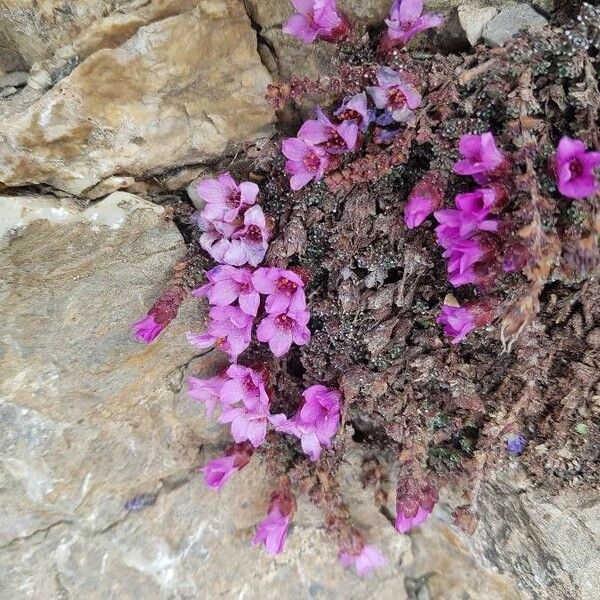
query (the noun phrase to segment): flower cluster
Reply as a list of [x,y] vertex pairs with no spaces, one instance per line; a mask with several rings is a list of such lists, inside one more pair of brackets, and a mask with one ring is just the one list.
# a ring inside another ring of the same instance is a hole
[[421,104],[421,96],[417,89],[409,83],[396,71],[388,67],[381,67],[376,74],[377,85],[368,87],[366,91],[344,99],[341,105],[334,111],[332,120],[317,106],[315,119],[306,121],[300,128],[295,138],[284,139],[281,150],[286,158],[285,168],[290,177],[290,188],[295,191],[301,189],[312,180],[318,181],[323,178],[328,169],[336,164],[341,154],[355,151],[371,124],[377,126],[376,137],[379,143],[387,143],[397,135],[399,125],[411,120],[415,109]]
[[349,23],[345,16],[338,11],[335,0],[291,0],[297,13],[290,18],[282,28],[283,32],[298,38],[307,43],[312,43],[318,38],[331,43],[339,42],[347,38],[350,30]]
[[423,0],[394,0],[390,12],[389,16],[385,21],[388,27],[380,42],[380,47],[384,52],[403,47],[415,36],[425,30],[437,27],[443,24],[444,18],[440,15],[429,13],[423,13],[424,4]]

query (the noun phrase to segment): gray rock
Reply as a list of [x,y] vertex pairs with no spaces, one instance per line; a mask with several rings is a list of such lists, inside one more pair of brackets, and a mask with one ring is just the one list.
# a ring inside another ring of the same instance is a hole
[[498,14],[498,8],[493,6],[483,6],[471,3],[468,3],[458,8],[458,15],[461,27],[462,27],[471,46],[475,46],[480,40],[484,26]]
[[15,72],[8,73],[0,78],[0,88],[9,87],[20,87],[26,84],[29,76],[27,72],[21,71],[13,71]]
[[484,41],[491,46],[500,46],[519,32],[526,29],[530,29],[535,30],[540,29],[547,25],[548,21],[528,4],[521,3],[501,9],[500,13],[485,25],[482,33]]

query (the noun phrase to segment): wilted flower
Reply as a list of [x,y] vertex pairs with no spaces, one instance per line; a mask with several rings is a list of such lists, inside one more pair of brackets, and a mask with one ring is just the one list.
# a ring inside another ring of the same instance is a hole
[[292,271],[286,270],[276,267],[269,268],[260,268],[256,270],[252,276],[252,282],[255,289],[262,294],[267,294],[265,308],[268,313],[280,314],[289,310],[293,312],[302,311],[306,309],[306,302],[304,288],[304,283],[300,277]]
[[198,195],[207,202],[202,212],[202,216],[207,220],[213,222],[223,221],[227,223],[232,223],[244,209],[255,204],[259,189],[255,183],[249,182],[243,182],[238,185],[229,173],[224,173],[216,179],[206,179],[198,183],[197,188]]
[[395,526],[398,532],[405,533],[413,529],[424,522],[431,513],[438,499],[437,491],[431,484],[417,485],[413,482],[403,482],[398,486],[396,509],[396,517]]
[[289,488],[289,483],[286,482],[273,493],[267,516],[258,526],[252,545],[256,545],[262,542],[265,546],[267,552],[274,555],[282,552],[284,547],[290,522],[296,509],[296,503],[295,498]]
[[430,13],[423,14],[423,0],[394,0],[390,13],[389,18],[385,20],[388,29],[382,40],[382,46],[385,50],[406,45],[415,35],[427,29],[437,27],[443,24],[444,20],[442,16]]
[[310,314],[306,311],[289,312],[281,314],[270,314],[265,317],[258,326],[256,331],[257,339],[264,343],[268,343],[270,348],[274,355],[278,357],[282,356],[288,352],[291,346],[292,342],[299,346],[307,344],[310,340],[311,335],[307,325],[310,319]]
[[360,577],[369,575],[372,571],[385,565],[386,561],[384,556],[375,546],[365,544],[358,550],[353,553],[344,550],[340,551],[339,558],[342,565],[347,568],[354,565],[357,573]]
[[318,106],[315,112],[317,118],[313,120],[309,120],[303,123],[298,132],[297,137],[312,146],[318,146],[324,149],[331,154],[339,154],[355,150],[358,133],[358,124],[350,120],[343,121],[339,124],[334,124],[323,112]]
[[595,171],[600,165],[600,152],[594,151],[587,151],[585,144],[581,141],[564,136],[560,141],[555,156],[555,170],[558,188],[561,194],[572,199],[584,199],[600,191],[600,181]]
[[238,268],[227,265],[218,265],[206,273],[209,282],[201,287],[192,291],[192,295],[197,297],[206,296],[211,305],[220,306],[229,305],[237,301],[242,311],[251,316],[256,316],[260,302],[260,293],[254,288],[252,280],[253,272],[250,268]]
[[463,135],[460,139],[459,144],[459,148],[460,152],[464,158],[455,164],[454,170],[457,174],[473,176],[479,183],[484,183],[488,175],[500,167],[504,160],[504,156],[501,151],[497,148],[493,134],[490,131],[480,135],[474,134]]
[[359,127],[360,131],[366,132],[373,117],[372,112],[368,108],[366,91],[344,99],[340,107],[333,113],[339,121],[348,121],[355,122]]
[[291,189],[296,191],[302,188],[313,179],[317,181],[322,179],[329,164],[329,159],[326,151],[318,146],[313,146],[298,138],[288,138],[283,141],[282,146],[282,151],[288,160],[285,162],[285,169],[287,173],[291,175],[290,184]]
[[331,440],[337,431],[340,421],[340,394],[335,390],[329,389],[322,385],[313,385],[303,392],[304,402],[297,414],[291,419],[286,421],[276,428],[277,430],[292,434],[300,439],[303,451],[309,456],[312,461],[318,461],[322,447],[331,448]]
[[224,456],[211,460],[202,468],[205,484],[209,487],[220,491],[225,483],[230,479],[233,474],[240,470],[248,464],[253,453],[253,447],[247,441],[233,445]]
[[187,379],[188,394],[192,400],[204,403],[208,417],[212,414],[217,404],[220,404],[220,396],[222,388],[228,378],[218,375],[207,379],[202,379],[191,376]]
[[452,338],[452,344],[456,344],[463,340],[475,327],[475,320],[474,316],[468,309],[463,307],[444,304],[441,313],[436,321],[444,326],[444,331],[445,335]]
[[367,88],[377,108],[385,110],[394,121],[401,122],[407,121],[412,115],[412,111],[420,105],[421,101],[421,96],[417,90],[411,85],[403,81],[399,73],[388,67],[381,67],[377,73],[378,86],[372,86]]
[[206,334],[195,334],[188,331],[187,335],[188,341],[197,347],[203,349],[215,346],[228,354],[235,363],[237,357],[250,345],[252,326],[254,319],[242,311],[239,307],[231,306],[215,306],[210,309],[208,330]]
[[312,43],[317,38],[332,42],[340,41],[347,36],[349,28],[347,20],[337,12],[335,0],[291,0],[298,13],[291,17],[283,27],[282,31],[300,39],[307,43]]

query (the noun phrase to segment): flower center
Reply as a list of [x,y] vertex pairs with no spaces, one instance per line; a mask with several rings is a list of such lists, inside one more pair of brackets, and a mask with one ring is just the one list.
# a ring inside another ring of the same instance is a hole
[[284,277],[278,279],[276,284],[277,290],[291,295],[297,290],[298,286],[297,284]]
[[240,190],[236,189],[230,189],[230,192],[228,196],[226,201],[227,205],[231,207],[236,208],[240,205],[241,198],[241,194]]
[[329,148],[342,149],[346,148],[346,143],[340,135],[335,129],[331,128],[329,131],[330,136],[329,139],[322,144],[325,148]]
[[402,21],[399,23],[401,31],[408,31],[413,27],[414,23],[411,21]]
[[246,236],[248,238],[252,241],[262,241],[262,233],[260,227],[254,224],[253,224],[248,227],[248,228]]
[[398,110],[404,107],[406,103],[406,98],[403,92],[398,87],[394,87],[389,90],[388,95],[388,106],[394,110]]
[[569,168],[572,178],[576,178],[581,176],[583,172],[583,166],[579,160],[575,158],[569,163]]
[[292,329],[292,328],[294,324],[294,320],[286,314],[281,314],[276,317],[276,322],[279,327],[286,329]]
[[247,375],[244,380],[243,384],[246,391],[251,394],[256,394],[257,392],[257,387],[252,379],[251,375]]
[[357,111],[353,109],[346,109],[338,115],[338,119],[342,121],[349,120],[356,120],[362,123],[362,115]]
[[317,172],[320,166],[321,161],[318,155],[314,151],[310,151],[303,157],[303,163],[307,170],[311,172]]

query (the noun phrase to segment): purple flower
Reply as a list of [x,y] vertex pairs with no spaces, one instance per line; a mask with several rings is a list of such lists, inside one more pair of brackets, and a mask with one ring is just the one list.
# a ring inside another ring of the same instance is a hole
[[265,216],[261,207],[257,205],[247,210],[244,215],[244,227],[234,233],[228,247],[223,254],[223,262],[232,265],[239,266],[248,263],[253,266],[257,266],[263,260],[268,247],[269,232],[266,223]]
[[262,342],[267,343],[273,354],[278,357],[282,356],[288,352],[291,346],[292,342],[299,346],[307,344],[310,340],[311,335],[307,325],[310,318],[308,311],[302,311],[292,312],[291,311],[281,314],[270,314],[265,317],[258,326],[256,331],[257,339]]
[[355,122],[359,127],[360,131],[366,132],[373,118],[372,112],[368,108],[366,91],[344,99],[341,106],[334,113],[338,120],[343,122],[346,121]]
[[403,81],[399,73],[388,67],[381,67],[377,74],[378,86],[369,87],[367,88],[377,108],[385,110],[395,122],[406,122],[412,115],[412,110],[417,108],[421,102],[421,96],[417,90],[411,85]]
[[424,222],[427,217],[434,211],[434,202],[432,198],[425,196],[415,195],[410,198],[404,210],[404,217],[406,226],[410,229],[414,229]]
[[304,402],[297,414],[292,419],[287,420],[277,427],[277,430],[294,435],[300,439],[303,451],[309,456],[311,461],[317,461],[320,457],[322,447],[330,448],[332,438],[337,431],[340,421],[340,397],[339,392],[329,389],[322,385],[315,385],[306,389],[303,394]]
[[188,331],[187,335],[188,341],[197,347],[203,349],[215,346],[228,354],[233,362],[237,361],[237,357],[250,345],[252,326],[254,319],[242,311],[239,307],[232,306],[216,307],[210,308],[208,330],[207,334],[195,334]]
[[221,388],[219,393],[221,402],[224,407],[230,407],[242,403],[248,407],[253,408],[259,404],[269,406],[269,398],[265,386],[262,375],[258,372],[251,368],[238,365],[232,365],[226,370],[226,375],[228,379]]
[[464,158],[454,165],[454,170],[456,174],[473,176],[480,183],[484,183],[488,174],[496,170],[504,162],[504,157],[501,151],[497,148],[493,134],[489,131],[481,135],[471,134],[463,135],[459,142],[459,148],[460,152]]
[[600,165],[600,152],[594,151],[587,151],[585,144],[581,141],[564,136],[560,141],[555,156],[555,171],[558,188],[561,194],[572,199],[584,199],[600,191],[600,181],[595,171]]
[[475,319],[473,314],[466,308],[444,304],[441,313],[436,321],[444,326],[444,331],[445,335],[452,338],[451,343],[456,344],[463,340],[475,327]]
[[232,223],[244,209],[255,204],[259,189],[255,183],[249,182],[243,182],[238,185],[229,173],[224,173],[216,179],[206,179],[200,182],[197,186],[198,195],[207,202],[202,212],[202,216],[209,222],[221,221]]
[[298,132],[297,137],[312,146],[318,146],[324,149],[330,154],[340,154],[355,150],[358,133],[358,125],[354,121],[346,120],[337,125],[332,123],[319,107],[315,108],[316,119],[306,121],[300,128]]
[[213,489],[220,491],[224,485],[231,477],[235,473],[240,470],[248,464],[253,453],[253,447],[245,441],[234,445],[228,450],[224,456],[211,460],[201,469],[204,475],[204,481],[207,486]]
[[312,43],[317,37],[330,42],[340,41],[347,36],[349,27],[345,18],[337,12],[335,0],[291,0],[298,13],[291,17],[283,27],[282,31],[298,38],[307,43]]
[[152,342],[163,330],[177,316],[179,308],[186,294],[182,288],[178,287],[174,287],[168,289],[158,298],[145,317],[136,322],[132,326],[135,340],[147,344]]
[[291,518],[282,514],[278,505],[274,505],[269,511],[266,518],[259,524],[257,531],[252,541],[253,546],[264,542],[266,551],[270,554],[274,555],[282,552],[284,547]]
[[423,523],[430,515],[438,499],[437,491],[431,484],[427,484],[419,486],[413,482],[401,482],[397,493],[395,529],[401,533],[406,533]]
[[206,296],[211,305],[220,306],[229,305],[237,301],[243,312],[252,316],[256,316],[260,302],[260,293],[254,288],[252,280],[253,270],[246,268],[238,268],[227,265],[218,265],[206,273],[209,283],[191,292],[195,297]]
[[390,13],[389,18],[385,20],[388,29],[382,42],[382,46],[387,49],[406,45],[415,35],[427,29],[437,27],[443,24],[444,20],[442,16],[430,13],[423,14],[423,0],[394,0]]
[[147,344],[152,342],[163,330],[164,326],[158,323],[157,322],[154,314],[147,314],[145,317],[139,320],[132,325],[135,340]]
[[506,442],[506,446],[509,453],[515,455],[519,455],[523,453],[527,444],[527,441],[524,436],[520,435],[511,435]]
[[267,313],[281,314],[289,310],[293,312],[304,311],[306,308],[306,302],[304,288],[304,282],[295,272],[275,267],[270,268],[260,268],[256,270],[252,276],[252,283],[255,289],[262,294],[267,295],[265,306]]
[[291,175],[290,184],[292,190],[296,191],[302,188],[309,183],[313,179],[317,181],[322,179],[329,164],[329,159],[326,151],[318,146],[313,146],[298,138],[288,138],[283,141],[282,146],[282,151],[287,159],[285,166],[286,172]]
[[347,568],[354,565],[359,576],[367,576],[375,569],[384,566],[386,561],[381,552],[375,547],[371,545],[363,545],[361,550],[357,553],[351,553],[347,551],[341,551],[339,555],[339,559],[342,565]]
[[187,381],[188,394],[191,399],[197,402],[201,402],[205,404],[207,416],[211,416],[217,404],[220,404],[220,396],[222,388],[228,378],[218,375],[207,379],[202,379],[190,376]]
[[476,238],[457,240],[449,249],[444,252],[443,256],[448,259],[449,282],[455,287],[469,283],[475,283],[477,279],[473,271],[473,267],[485,254],[485,250]]

